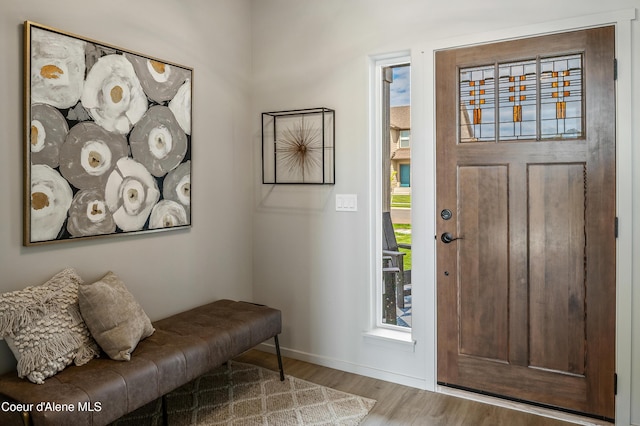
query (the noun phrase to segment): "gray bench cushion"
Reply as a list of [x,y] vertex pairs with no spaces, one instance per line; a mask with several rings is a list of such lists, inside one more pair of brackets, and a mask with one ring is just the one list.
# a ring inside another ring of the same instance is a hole
[[[105,425],[183,385],[247,350],[281,333],[281,314],[279,310],[249,303],[226,300],[220,300],[172,316],[154,323],[157,332],[139,344],[129,362],[113,361],[104,356],[80,367],[72,366],[45,381],[44,385],[37,385],[18,378],[15,372],[0,376],[0,393],[15,401],[27,403],[52,402],[75,405],[76,412],[32,411],[31,416],[34,425],[61,425],[70,426]],[[93,407],[99,402],[100,411],[78,411],[78,403]]]

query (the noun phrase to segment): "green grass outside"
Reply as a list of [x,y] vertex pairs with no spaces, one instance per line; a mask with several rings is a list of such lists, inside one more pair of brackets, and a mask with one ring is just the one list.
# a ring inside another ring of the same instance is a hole
[[[411,244],[411,233],[396,232],[399,230],[411,230],[411,224],[394,224],[394,228],[398,244]],[[402,249],[401,247],[400,251],[407,253],[404,257],[404,270],[411,270],[412,260],[412,251],[407,249]]]
[[391,207],[407,208],[411,208],[411,195],[392,195],[391,203]]

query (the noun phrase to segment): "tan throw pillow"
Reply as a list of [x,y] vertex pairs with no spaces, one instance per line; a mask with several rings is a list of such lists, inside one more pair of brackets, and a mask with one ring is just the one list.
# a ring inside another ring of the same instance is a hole
[[99,349],[92,338],[79,312],[78,299],[78,287],[83,281],[73,269],[65,269],[40,286],[34,286],[0,295],[0,336],[5,339],[17,360],[17,375],[38,384],[43,384],[45,379],[54,375],[73,362],[77,365],[83,365],[99,354]]
[[133,351],[141,340],[151,335],[155,330],[152,326],[151,321],[121,280],[112,272],[108,272],[102,279],[90,285],[81,285],[78,290],[80,311],[93,337],[108,356],[114,360],[129,361]]

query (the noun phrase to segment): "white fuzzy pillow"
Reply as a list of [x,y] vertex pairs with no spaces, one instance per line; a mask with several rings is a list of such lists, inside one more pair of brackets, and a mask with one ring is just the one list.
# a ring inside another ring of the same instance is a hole
[[27,378],[34,383],[42,384],[46,378],[51,377],[73,362],[77,365],[82,365],[98,355],[99,349],[90,334],[79,312],[78,297],[78,287],[82,280],[73,269],[65,269],[40,286],[34,286],[0,295],[0,334],[7,342],[18,362],[17,367],[18,376]]

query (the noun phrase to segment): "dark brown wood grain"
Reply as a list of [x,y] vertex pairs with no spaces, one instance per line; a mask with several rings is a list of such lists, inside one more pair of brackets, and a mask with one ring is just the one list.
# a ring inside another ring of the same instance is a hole
[[457,245],[459,258],[467,260],[458,264],[458,286],[460,333],[460,353],[503,361],[509,361],[508,315],[509,311],[508,296],[509,291],[508,268],[509,253],[508,236],[508,170],[506,166],[461,166],[458,171],[459,198],[458,203],[458,235],[463,238]]
[[[437,238],[446,231],[465,238],[446,244],[437,239],[438,381],[445,383],[610,418],[615,416],[613,381],[615,369],[615,108],[613,71],[614,33],[613,26],[436,52],[436,111],[437,211],[447,208],[454,212],[451,221],[437,220]],[[470,118],[458,112],[458,72],[460,68],[577,53],[583,54],[584,132],[578,139],[458,142],[458,128]]]

